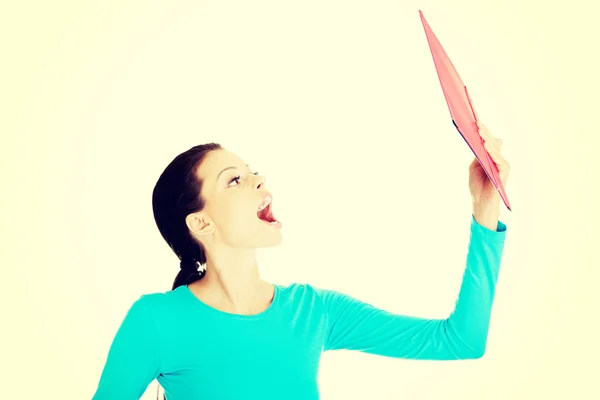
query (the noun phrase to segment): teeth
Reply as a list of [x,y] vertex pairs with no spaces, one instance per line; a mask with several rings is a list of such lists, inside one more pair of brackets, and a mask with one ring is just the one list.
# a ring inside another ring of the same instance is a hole
[[271,202],[272,201],[271,197],[267,197],[260,206],[258,210],[259,212],[266,208]]

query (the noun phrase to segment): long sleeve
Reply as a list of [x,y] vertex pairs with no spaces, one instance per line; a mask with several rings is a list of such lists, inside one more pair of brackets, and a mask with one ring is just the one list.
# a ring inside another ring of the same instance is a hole
[[114,338],[93,400],[138,400],[143,394],[152,380],[158,376],[160,371],[160,353],[156,329],[149,309],[142,296],[130,308]]
[[499,221],[495,232],[477,223],[471,214],[471,233],[464,275],[454,310],[447,319],[429,319],[395,314],[378,308],[337,291],[318,288],[317,290],[322,300],[327,322],[326,327],[324,351],[345,349],[398,358],[429,360],[452,360],[482,357],[485,351],[492,308],[506,233],[506,226]]

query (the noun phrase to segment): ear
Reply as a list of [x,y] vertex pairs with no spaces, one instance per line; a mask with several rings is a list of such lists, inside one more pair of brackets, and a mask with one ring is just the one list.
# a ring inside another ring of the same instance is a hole
[[189,214],[186,218],[186,225],[193,235],[200,236],[205,236],[214,233],[215,229],[214,223],[206,214],[201,212]]

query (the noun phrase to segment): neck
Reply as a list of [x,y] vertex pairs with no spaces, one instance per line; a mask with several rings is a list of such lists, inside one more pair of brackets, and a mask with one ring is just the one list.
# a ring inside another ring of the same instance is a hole
[[256,259],[256,249],[228,249],[224,251],[207,253],[206,275],[201,279],[200,284],[210,292],[210,296],[217,302],[225,305],[235,311],[245,311],[264,299],[265,291],[270,289],[269,284],[261,279]]

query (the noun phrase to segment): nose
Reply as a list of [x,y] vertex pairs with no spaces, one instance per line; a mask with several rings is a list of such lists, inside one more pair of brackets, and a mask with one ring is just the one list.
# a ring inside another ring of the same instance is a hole
[[257,176],[256,177],[256,187],[257,189],[261,189],[264,188],[265,184],[265,177],[259,175]]

